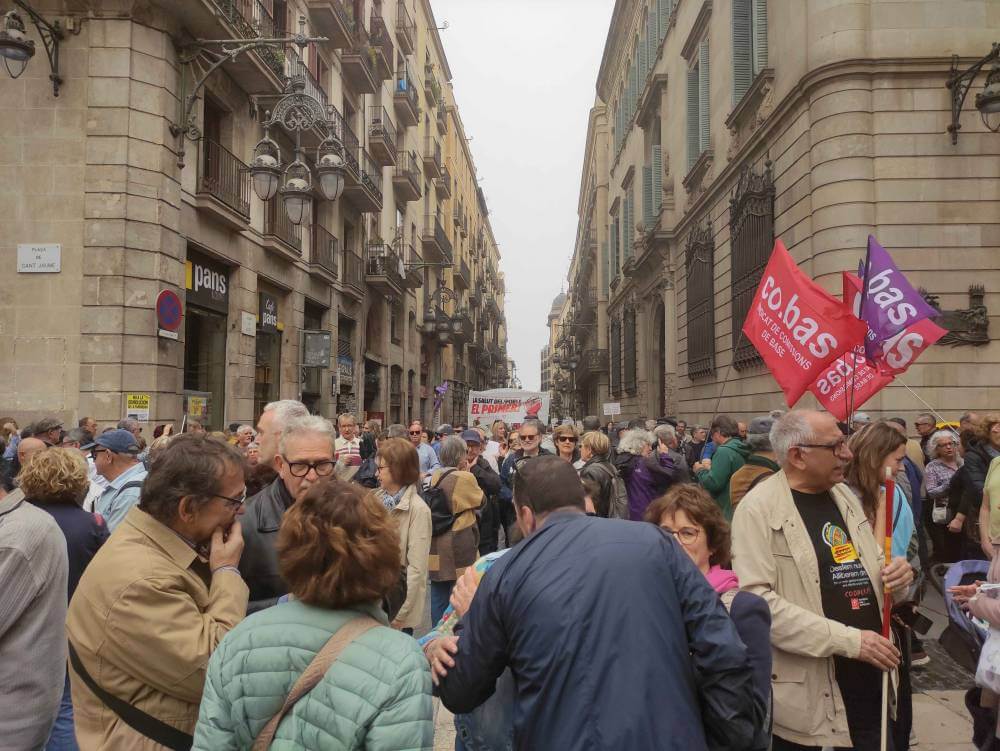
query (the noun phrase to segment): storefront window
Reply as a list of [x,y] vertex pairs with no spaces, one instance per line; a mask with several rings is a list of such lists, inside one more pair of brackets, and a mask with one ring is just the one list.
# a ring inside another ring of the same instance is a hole
[[208,430],[221,430],[225,422],[226,359],[229,300],[229,269],[222,265],[189,249],[185,269],[185,282],[186,294],[184,324],[184,408],[188,419],[198,420]]
[[256,354],[254,396],[254,416],[259,417],[267,403],[278,400],[280,391],[281,341],[283,325],[279,320],[277,296],[264,291],[259,291],[259,306],[256,335]]

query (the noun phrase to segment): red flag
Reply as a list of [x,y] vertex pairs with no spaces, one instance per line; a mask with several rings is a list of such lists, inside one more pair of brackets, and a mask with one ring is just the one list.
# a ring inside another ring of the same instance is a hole
[[863,345],[859,345],[853,352],[845,353],[831,364],[809,388],[823,406],[840,421],[848,421],[848,411],[851,404],[850,393],[853,388],[853,406],[855,410],[859,408],[883,388],[894,380],[892,374],[882,372],[867,364]]
[[[918,358],[921,353],[945,335],[947,331],[932,321],[924,318],[884,341],[881,345],[882,356],[878,359],[878,369],[885,374],[900,375]],[[860,278],[848,272],[844,272],[843,279],[845,299],[857,315],[860,306],[862,283]]]
[[867,327],[851,311],[847,305],[832,296],[799,269],[781,241],[776,240],[773,252],[755,294],[742,330],[761,355],[784,394],[789,406],[793,406],[809,386],[814,383],[827,366],[841,355],[863,341]]

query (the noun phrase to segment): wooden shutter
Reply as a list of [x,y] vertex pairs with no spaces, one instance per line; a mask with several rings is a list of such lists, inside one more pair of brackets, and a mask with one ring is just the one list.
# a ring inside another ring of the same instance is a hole
[[653,211],[653,181],[652,166],[643,166],[643,223],[647,230],[654,224]]
[[648,69],[651,70],[655,67],[659,45],[657,14],[655,4],[651,3],[651,8],[648,15],[646,36],[647,42]]
[[638,90],[641,91],[649,69],[649,62],[647,38],[645,32],[639,42],[637,51],[638,67],[638,73],[637,80]]
[[624,256],[625,259],[631,258],[633,253],[634,232],[635,226],[634,201],[634,184],[629,184],[625,202],[625,222],[624,243],[625,241]]
[[710,224],[693,228],[689,236],[685,253],[686,257],[687,368],[689,379],[712,374],[715,370],[714,291],[714,241]]
[[654,222],[659,216],[662,206],[663,189],[662,182],[663,175],[662,146],[655,144],[652,148],[652,201],[654,217]]
[[635,394],[637,387],[637,351],[636,312],[634,307],[627,307],[624,313],[623,331],[624,345],[624,391],[629,394]]
[[749,88],[753,78],[751,0],[733,0],[732,13],[733,57],[733,104],[739,103]]
[[687,126],[687,168],[691,169],[700,155],[699,142],[699,75],[697,65],[688,69],[687,74],[687,110],[686,114]]
[[767,0],[752,0],[753,26],[752,34],[753,52],[753,74],[756,75],[768,66],[768,33]]
[[658,37],[661,43],[666,35],[669,21],[672,10],[672,0],[657,0],[658,14]]
[[707,39],[700,43],[698,50],[699,61],[698,65],[699,117],[699,152],[705,152],[710,146],[710,84],[709,61],[709,47]]
[[621,324],[617,317],[612,319],[610,330],[610,390],[612,394],[616,394],[620,393],[621,387]]

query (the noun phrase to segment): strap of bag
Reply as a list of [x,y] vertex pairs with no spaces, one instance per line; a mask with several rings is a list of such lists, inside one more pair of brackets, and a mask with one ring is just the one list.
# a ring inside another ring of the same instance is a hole
[[74,670],[92,692],[127,725],[140,734],[173,751],[190,751],[193,744],[193,737],[149,715],[108,692],[99,686],[85,669],[73,645],[69,642],[69,655],[71,664]]
[[445,478],[447,476],[458,469],[456,468],[447,468],[442,470],[437,479],[437,480],[431,483],[431,487],[437,488]]
[[340,628],[326,643],[296,681],[278,713],[273,716],[254,741],[251,751],[267,751],[282,720],[298,700],[310,692],[320,681],[345,648],[362,635],[380,624],[374,619],[365,615],[359,615]]

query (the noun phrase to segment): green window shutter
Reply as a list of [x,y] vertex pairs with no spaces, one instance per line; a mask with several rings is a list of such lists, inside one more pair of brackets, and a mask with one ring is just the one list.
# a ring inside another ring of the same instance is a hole
[[610,275],[612,279],[617,278],[619,274],[620,264],[620,249],[619,220],[616,216],[612,224],[612,246],[611,253],[612,271]]
[[767,67],[768,61],[767,0],[752,0],[753,24],[752,40],[753,46],[753,74],[757,74]]
[[602,286],[604,296],[607,297],[609,293],[610,280],[611,276],[611,270],[609,264],[609,252],[608,241],[603,241],[601,247],[601,262],[605,271]]
[[699,153],[706,151],[710,146],[710,84],[709,51],[708,39],[700,43],[698,50],[699,62],[698,66],[699,116]]
[[654,68],[656,63],[659,46],[657,28],[658,30],[657,13],[655,9],[655,4],[651,4],[651,9],[649,12],[647,26],[647,41],[648,66],[651,71]]
[[661,42],[666,36],[669,20],[672,10],[672,0],[657,0],[658,16],[658,37]]
[[636,103],[637,75],[637,58],[633,58],[629,76],[629,103],[626,115],[626,123],[630,122],[635,111]]
[[662,208],[662,198],[663,194],[662,183],[663,173],[662,150],[662,146],[655,144],[652,148],[652,201],[654,217],[658,217]]
[[624,235],[624,259],[632,258],[633,248],[635,223],[634,204],[634,185],[630,185],[626,196],[625,205],[625,221],[626,223]]
[[699,146],[699,111],[698,68],[697,66],[687,69],[687,110],[686,114],[687,128],[687,164],[689,171],[700,155]]
[[638,46],[638,74],[637,78],[638,86],[638,90],[641,91],[649,69],[649,63],[647,39],[645,33],[640,40]]
[[733,104],[738,103],[743,97],[750,86],[753,76],[753,64],[751,6],[752,0],[733,0],[732,13],[733,57]]
[[648,229],[653,226],[654,222],[653,203],[653,181],[652,166],[643,166],[643,225]]

